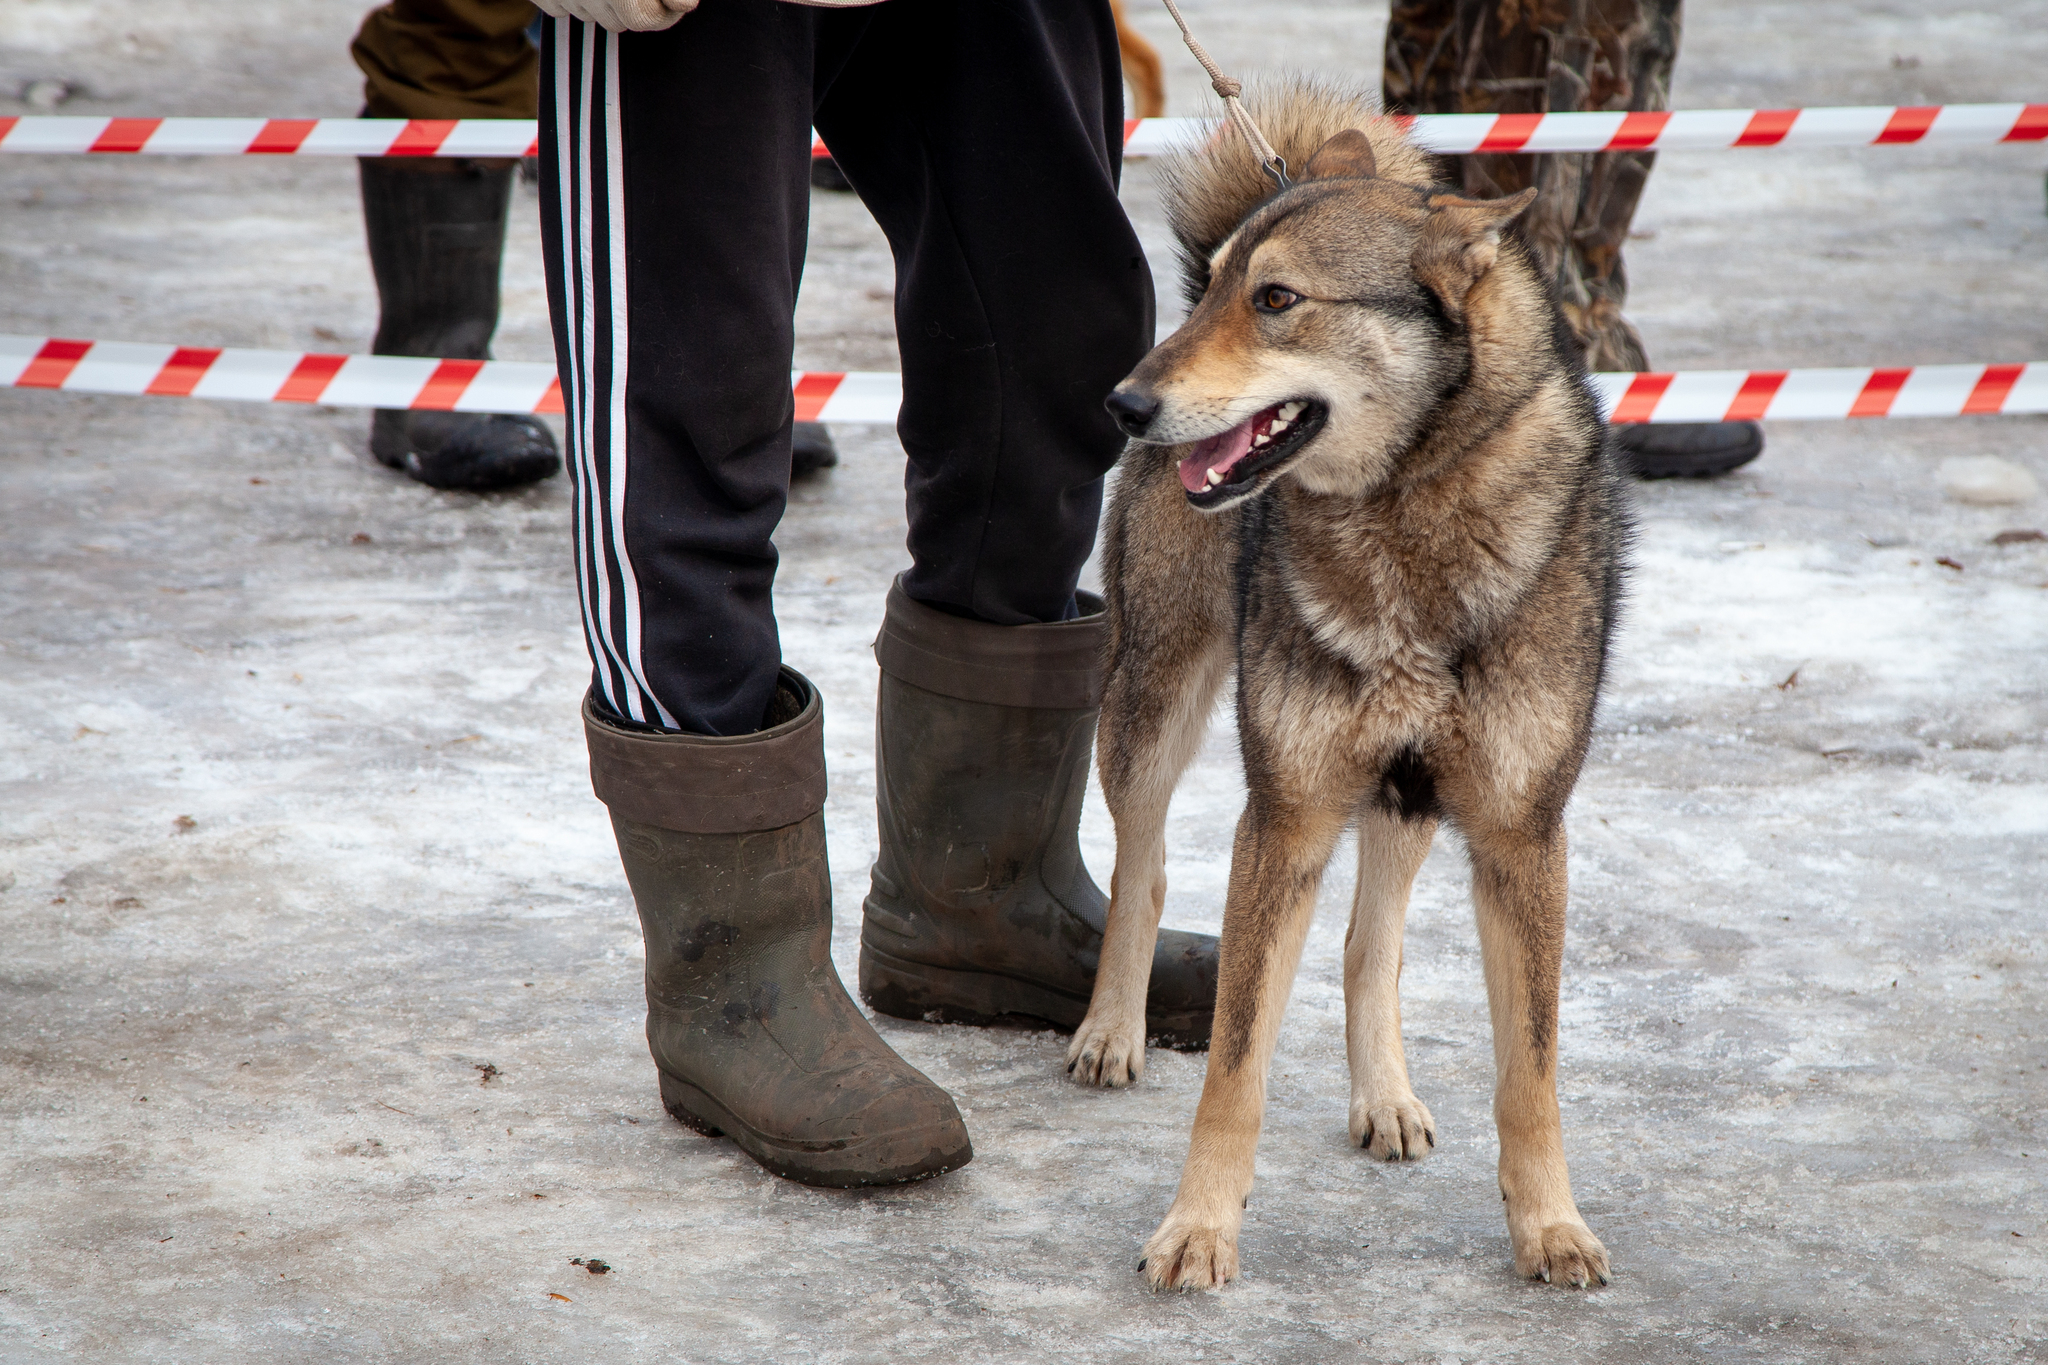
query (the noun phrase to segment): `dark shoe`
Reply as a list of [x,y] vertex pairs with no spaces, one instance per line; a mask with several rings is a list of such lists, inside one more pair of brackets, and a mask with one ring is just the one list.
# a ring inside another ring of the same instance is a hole
[[969,1135],[951,1097],[892,1051],[847,994],[830,957],[831,905],[822,809],[825,790],[821,699],[807,680],[785,667],[768,728],[754,735],[719,738],[628,729],[586,698],[584,716],[594,789],[611,810],[619,851],[640,916],[646,945],[647,1035],[667,1112],[702,1134],[727,1136],[769,1171],[806,1184],[840,1188],[905,1182],[944,1173],[972,1160]]
[[[499,313],[499,280],[514,164],[511,160],[364,158],[359,163],[367,239],[380,300],[379,326],[371,349],[375,354],[486,360]],[[552,432],[536,419],[526,416],[379,409],[373,424],[372,451],[379,461],[434,487],[481,491],[535,482],[559,472],[560,462]]]
[[1763,432],[1757,422],[1722,422],[1714,423],[1626,424],[1610,427],[1618,458],[1625,471],[1639,479],[1706,478],[1724,474],[1755,460],[1763,450]]
[[792,440],[792,477],[801,477],[838,464],[838,457],[832,437],[823,422],[795,422]]
[[[890,592],[876,652],[881,671],[877,718],[877,789],[880,847],[865,908],[859,981],[862,998],[889,1016],[974,1024],[1019,1017],[1071,1032],[1086,1016],[1106,922],[1106,900],[1082,864],[1077,834],[1101,691],[1100,653],[1106,627],[1099,599],[1082,594],[1083,618],[1060,624],[1005,627],[954,617],[908,599],[899,581]],[[1214,1011],[1217,940],[1167,928],[1159,933],[1150,980],[1146,1026],[1152,1042],[1183,1048],[1207,1047]]]
[[378,461],[434,488],[486,491],[524,485],[554,475],[561,465],[552,433],[537,418],[515,415],[379,409],[373,417],[371,449]]
[[839,192],[850,192],[853,188],[850,182],[832,157],[814,155],[811,163],[810,178],[811,185],[815,188]]

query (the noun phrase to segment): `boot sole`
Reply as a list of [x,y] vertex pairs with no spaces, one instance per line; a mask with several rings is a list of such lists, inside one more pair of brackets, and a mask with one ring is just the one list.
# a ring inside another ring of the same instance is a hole
[[[863,943],[860,951],[858,985],[861,998],[880,1013],[901,1019],[982,1026],[1015,1023],[1050,1027],[1062,1033],[1073,1033],[1085,1018],[1089,1002],[1039,984],[1004,975],[935,966],[892,957]],[[1163,1014],[1147,1009],[1147,1044],[1183,1051],[1206,1051],[1213,1031],[1213,1010]]]
[[906,1183],[935,1176],[968,1164],[972,1157],[971,1143],[964,1142],[958,1151],[933,1151],[918,1160],[876,1166],[862,1156],[900,1141],[897,1135],[886,1135],[868,1141],[845,1144],[807,1144],[780,1139],[751,1127],[697,1086],[661,1070],[660,1091],[665,1110],[673,1118],[705,1137],[727,1137],[772,1174],[817,1188],[855,1188]]

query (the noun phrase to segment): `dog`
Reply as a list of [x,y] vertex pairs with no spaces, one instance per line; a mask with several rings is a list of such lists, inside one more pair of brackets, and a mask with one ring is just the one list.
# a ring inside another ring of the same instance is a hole
[[1193,312],[1106,400],[1128,436],[1104,532],[1108,670],[1097,762],[1117,841],[1107,931],[1089,1011],[1067,1054],[1068,1073],[1088,1085],[1127,1086],[1143,1073],[1146,980],[1164,897],[1164,816],[1224,682],[1232,675],[1248,799],[1236,831],[1222,932],[1214,1035],[1180,1188],[1141,1265],[1154,1288],[1217,1288],[1235,1276],[1271,1057],[1326,863],[1345,828],[1356,827],[1360,868],[1344,956],[1351,1141],[1383,1161],[1420,1160],[1436,1145],[1435,1121],[1411,1088],[1401,1043],[1398,988],[1407,897],[1441,818],[1468,843],[1496,1057],[1499,1178],[1517,1271],[1574,1287],[1608,1282],[1609,1257],[1574,1205],[1564,1156],[1555,1075],[1567,866],[1562,815],[1586,752],[1631,537],[1625,492],[1588,379],[1545,281],[1507,229],[1536,193],[1474,202],[1434,184],[1433,162],[1365,100],[1299,81],[1267,92],[1254,114],[1298,179],[1278,192],[1228,130],[1169,169],[1167,197]]
[[1124,75],[1133,96],[1131,116],[1143,119],[1158,118],[1164,114],[1165,96],[1162,63],[1157,51],[1129,22],[1122,0],[1109,0],[1117,37]]

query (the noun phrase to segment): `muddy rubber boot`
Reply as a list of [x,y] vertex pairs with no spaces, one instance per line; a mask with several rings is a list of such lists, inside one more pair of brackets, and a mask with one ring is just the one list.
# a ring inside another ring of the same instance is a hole
[[[380,320],[372,349],[375,354],[486,360],[499,315],[499,283],[514,161],[447,158],[362,158],[359,165],[368,246],[380,300]],[[486,491],[531,483],[558,473],[560,462],[552,432],[536,418],[518,415],[379,409],[373,419],[371,449],[378,461],[434,488]]]
[[667,1113],[702,1134],[728,1137],[768,1170],[804,1184],[841,1188],[899,1183],[939,1175],[972,1160],[970,1138],[951,1096],[891,1051],[847,994],[830,956],[831,906],[822,806],[825,793],[821,700],[809,682],[785,667],[767,728],[753,735],[719,738],[629,729],[586,697],[584,715],[594,789],[610,808],[621,859],[641,918],[646,948],[647,1035]]
[[[897,1017],[979,1024],[1010,1018],[1074,1030],[1086,1015],[1099,956],[1108,904],[1082,862],[1077,835],[1101,691],[1100,649],[1107,627],[1099,599],[1082,593],[1083,618],[1060,624],[1002,627],[952,616],[910,600],[899,582],[892,586],[876,653],[881,668],[876,748],[880,848],[864,909],[859,992],[877,1011]],[[1162,928],[1153,960],[1147,1010],[1148,1039],[1160,1045],[1197,1049],[1208,1045],[1214,1011],[1217,939]]]

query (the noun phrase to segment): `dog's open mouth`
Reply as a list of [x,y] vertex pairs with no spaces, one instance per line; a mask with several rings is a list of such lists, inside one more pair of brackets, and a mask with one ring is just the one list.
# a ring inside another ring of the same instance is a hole
[[1324,405],[1306,400],[1288,400],[1262,410],[1238,425],[1194,444],[1188,455],[1179,462],[1179,475],[1190,502],[1199,507],[1222,502],[1244,493],[1264,474],[1293,454],[1317,432],[1328,414]]

